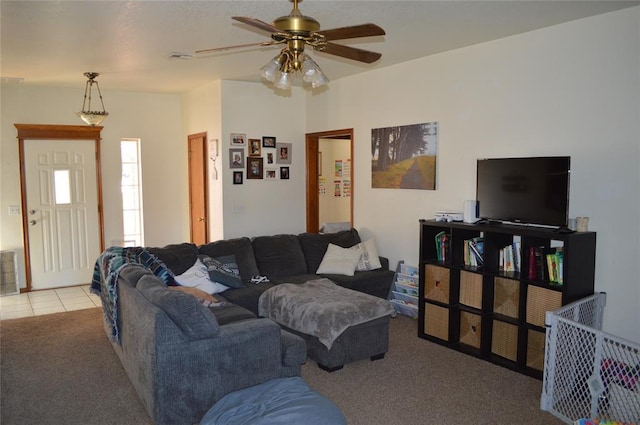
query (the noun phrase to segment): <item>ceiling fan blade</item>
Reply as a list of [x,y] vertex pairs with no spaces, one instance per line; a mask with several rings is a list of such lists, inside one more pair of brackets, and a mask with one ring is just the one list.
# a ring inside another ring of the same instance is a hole
[[247,17],[231,17],[235,20],[265,31],[272,33],[281,32],[281,30],[274,26],[270,24],[255,18]]
[[382,55],[379,53],[356,48],[328,42],[323,49],[316,49],[316,50],[342,57],[366,63],[372,63],[378,60]]
[[386,35],[385,31],[377,25],[370,23],[359,25],[318,31],[317,33],[323,35],[327,41],[336,40],[364,37]]
[[265,41],[267,42],[253,43],[245,44],[229,46],[224,47],[207,49],[199,50],[195,51],[196,54],[204,54],[211,53],[239,48],[258,46],[268,46],[281,43],[274,41]]

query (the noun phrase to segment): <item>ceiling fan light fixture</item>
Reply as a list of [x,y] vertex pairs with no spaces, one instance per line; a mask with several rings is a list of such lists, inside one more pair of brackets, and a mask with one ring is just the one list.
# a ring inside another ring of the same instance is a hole
[[318,71],[315,75],[315,77],[313,81],[311,81],[312,87],[313,89],[326,85],[329,81],[329,79],[320,71]]
[[261,77],[272,83],[276,82],[276,78],[281,66],[280,57],[281,56],[277,56],[264,66],[260,70]]
[[[88,79],[85,86],[85,92],[82,110],[76,113],[85,123],[91,126],[100,125],[109,114],[105,109],[101,92],[98,83],[95,79],[99,76],[99,73],[91,72],[83,73]],[[102,107],[102,111],[91,111],[91,101],[93,86],[95,84],[97,93],[98,93]]]
[[302,77],[305,82],[311,83],[313,89],[314,88],[321,87],[329,82],[329,80],[324,74],[317,63],[309,56],[305,54],[302,64]]
[[290,89],[291,85],[290,78],[290,74],[286,72],[279,71],[277,78],[274,84],[275,87],[279,89],[285,90]]
[[319,67],[315,61],[305,54],[302,64],[302,68],[303,80],[306,82],[312,82],[316,77],[317,73],[321,72]]

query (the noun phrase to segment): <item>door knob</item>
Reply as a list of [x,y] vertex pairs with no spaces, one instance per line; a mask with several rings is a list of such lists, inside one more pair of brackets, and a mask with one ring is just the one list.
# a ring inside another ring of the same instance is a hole
[[29,212],[30,215],[32,215],[36,214],[36,210],[32,209],[30,209]]
[[36,220],[31,220],[30,219],[29,224],[33,226],[34,225],[36,224]]
[[206,221],[206,218],[202,217],[201,217],[197,220],[200,222]]

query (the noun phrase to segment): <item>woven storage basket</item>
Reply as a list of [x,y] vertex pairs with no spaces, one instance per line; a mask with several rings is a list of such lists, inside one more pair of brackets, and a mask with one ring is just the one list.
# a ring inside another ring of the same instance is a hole
[[480,348],[481,340],[481,316],[468,312],[462,311],[460,318],[460,342],[476,348]]
[[492,353],[513,361],[517,361],[518,337],[518,327],[509,323],[498,321],[493,321],[492,348]]
[[449,304],[450,274],[449,269],[442,267],[431,265],[425,265],[425,298],[431,300],[437,301]]
[[544,332],[540,332],[533,330],[529,330],[528,333],[527,354],[526,365],[531,368],[542,371],[544,368],[545,342],[546,337]]
[[527,323],[538,326],[543,327],[545,323],[545,312],[556,310],[562,306],[562,294],[561,292],[530,285],[528,287],[526,314]]
[[425,306],[425,333],[443,340],[448,341],[449,331],[449,310],[446,308],[426,303]]
[[482,282],[483,276],[479,274],[466,271],[460,271],[460,303],[479,309],[482,309]]
[[500,314],[514,318],[519,318],[519,310],[520,282],[516,280],[496,277],[494,281],[494,312]]

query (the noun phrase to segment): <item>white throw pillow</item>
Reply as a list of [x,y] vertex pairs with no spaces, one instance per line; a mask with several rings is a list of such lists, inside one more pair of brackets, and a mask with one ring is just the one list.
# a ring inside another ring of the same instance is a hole
[[316,272],[318,274],[335,274],[353,276],[360,258],[362,254],[362,250],[347,248],[343,248],[333,244],[329,244],[322,261]]
[[228,287],[219,283],[210,281],[207,266],[198,258],[192,267],[182,274],[175,277],[176,282],[180,285],[199,289],[207,293],[212,294],[220,293],[228,289]]
[[360,243],[350,248],[355,250],[360,249],[362,253],[361,257],[357,265],[356,270],[359,271],[367,271],[374,270],[378,269],[382,267],[376,247],[374,238],[371,238],[366,241]]

